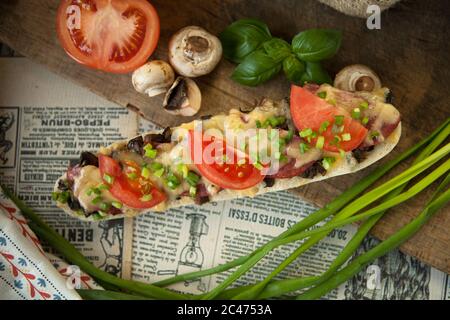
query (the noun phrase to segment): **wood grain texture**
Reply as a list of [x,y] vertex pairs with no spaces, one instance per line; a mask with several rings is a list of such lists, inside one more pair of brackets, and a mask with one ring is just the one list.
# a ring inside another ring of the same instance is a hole
[[[214,33],[218,33],[234,20],[245,17],[257,17],[267,22],[273,34],[288,40],[301,30],[316,27],[341,29],[344,35],[342,47],[338,55],[325,65],[332,74],[348,64],[357,63],[367,64],[378,72],[384,84],[393,90],[396,107],[401,111],[403,118],[403,136],[399,145],[389,158],[393,157],[425,136],[450,115],[448,96],[450,80],[449,42],[448,31],[450,27],[450,6],[446,0],[418,1],[404,0],[382,14],[381,30],[367,30],[364,20],[346,16],[314,0],[252,0],[204,1],[200,0],[176,1],[154,0],[154,4],[161,17],[161,37],[155,58],[165,59],[168,39],[176,30],[187,25],[200,25]],[[173,125],[189,119],[169,115],[161,110],[162,97],[150,99],[133,91],[129,75],[113,75],[87,69],[78,65],[65,55],[58,43],[54,27],[55,14],[59,0],[1,0],[0,5],[0,40],[34,61],[45,65],[55,72],[120,105],[130,107],[161,126]],[[234,65],[227,61],[222,61],[217,69],[209,75],[198,79],[203,97],[202,114],[213,114],[244,104],[253,104],[263,96],[279,99],[289,95],[289,85],[282,75],[257,88],[248,88],[233,83],[229,78]],[[412,239],[402,246],[402,250],[450,274],[450,211],[448,206]],[[321,206],[373,169],[373,167],[361,173],[332,179],[295,190],[300,196]],[[426,193],[415,198],[399,209],[392,210],[373,230],[373,234],[379,238],[384,239],[417,214],[427,197]],[[405,164],[394,173],[405,169]]]

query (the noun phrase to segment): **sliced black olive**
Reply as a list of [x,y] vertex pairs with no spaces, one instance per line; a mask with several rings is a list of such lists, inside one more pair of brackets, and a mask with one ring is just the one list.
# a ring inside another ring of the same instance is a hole
[[144,140],[141,135],[130,140],[127,144],[127,146],[128,150],[133,151],[137,153],[142,155],[143,154],[143,150]]
[[300,175],[303,178],[307,179],[311,179],[318,175],[318,174],[325,175],[327,171],[326,170],[322,165],[322,160],[318,160],[320,161],[317,161],[312,165],[305,171]]
[[270,177],[266,177],[265,179],[264,177],[265,187],[272,187],[274,185],[275,181],[275,179]]
[[241,113],[245,113],[247,114],[251,112],[255,107],[255,106],[248,105],[246,106],[241,106],[239,109]]
[[69,190],[69,186],[67,181],[62,180],[58,180],[58,190],[63,191],[67,191]]
[[211,115],[204,115],[199,118],[202,120],[208,120],[213,116]]
[[90,152],[85,151],[81,153],[79,163],[81,167],[87,166],[88,165],[92,165],[98,167],[98,158],[94,154]]
[[352,151],[352,154],[353,156],[356,160],[359,163],[363,161],[367,158],[367,153],[373,150],[374,148],[374,146],[368,146],[370,147],[363,148],[359,148]]
[[159,134],[148,134],[144,136],[144,144],[152,143],[150,144],[155,145],[162,143],[170,143],[171,141],[172,132],[170,127],[166,127],[163,132]]
[[79,201],[71,193],[71,195],[68,199],[67,203],[70,209],[74,211],[84,210],[84,209],[81,205]]

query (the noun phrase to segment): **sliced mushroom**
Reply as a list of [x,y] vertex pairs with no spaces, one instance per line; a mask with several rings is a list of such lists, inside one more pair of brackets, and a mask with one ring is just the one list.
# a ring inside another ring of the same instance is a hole
[[336,88],[348,91],[366,91],[370,92],[381,88],[381,82],[379,78],[375,72],[367,66],[359,64],[354,64],[356,65],[351,65],[344,68],[337,74],[334,81],[334,85]]
[[154,60],[145,64],[139,68],[135,70],[132,76],[132,82],[134,87],[138,92],[146,94],[151,97],[161,94],[166,92],[169,87],[173,84],[175,77],[174,72],[172,68],[169,64],[164,61],[160,60]]
[[196,77],[210,73],[216,66],[220,60],[222,55],[222,46],[219,39],[202,28],[195,26],[189,26],[180,30],[172,36],[169,42],[169,61],[178,74],[187,77]]
[[173,114],[185,116],[192,116],[196,114],[199,110],[201,106],[201,93],[196,83],[191,79],[183,77],[178,77],[172,86],[167,93],[164,100],[163,105],[166,111]]

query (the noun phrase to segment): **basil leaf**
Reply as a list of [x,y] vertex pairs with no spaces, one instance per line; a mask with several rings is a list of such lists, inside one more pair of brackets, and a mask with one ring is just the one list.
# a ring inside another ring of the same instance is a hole
[[297,59],[294,55],[291,55],[284,60],[283,61],[283,70],[287,78],[292,82],[296,84],[299,84],[305,71],[305,64],[301,61]]
[[262,50],[257,50],[246,57],[242,63],[237,66],[232,75],[231,78],[235,81],[241,84],[249,86],[255,86],[265,82],[275,76],[280,71],[282,66],[281,62],[277,62],[266,53]]
[[302,85],[306,83],[306,82],[320,84],[327,83],[331,84],[332,83],[332,79],[331,78],[328,74],[323,68],[320,63],[316,62],[306,62],[306,69],[305,73],[301,76],[301,81],[300,81]]
[[273,38],[263,43],[263,47],[266,53],[273,59],[278,62],[281,62],[291,54],[291,47],[286,41],[279,38]]
[[232,61],[238,63],[242,62],[246,56],[258,49],[264,42],[271,39],[270,31],[265,23],[256,19],[242,19],[233,23],[224,30],[219,36],[222,44],[224,57]]
[[304,61],[315,62],[332,57],[340,47],[342,35],[340,31],[329,29],[312,29],[301,32],[292,39],[292,49],[299,59]]

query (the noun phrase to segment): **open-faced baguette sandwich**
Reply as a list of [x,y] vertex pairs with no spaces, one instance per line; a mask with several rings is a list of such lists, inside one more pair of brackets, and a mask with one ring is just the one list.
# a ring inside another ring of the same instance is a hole
[[53,196],[59,206],[72,215],[85,220],[112,219],[135,215],[151,211],[162,211],[174,207],[229,199],[298,187],[310,183],[361,170],[387,155],[396,146],[401,134],[400,113],[387,100],[390,95],[388,89],[382,89],[372,92],[346,92],[325,84],[319,85],[292,86],[290,102],[265,100],[251,111],[232,109],[228,114],[206,117],[177,127],[167,128],[161,133],[148,133],[101,148],[97,154],[83,152],[78,164],[71,166],[63,176],[56,182]]

